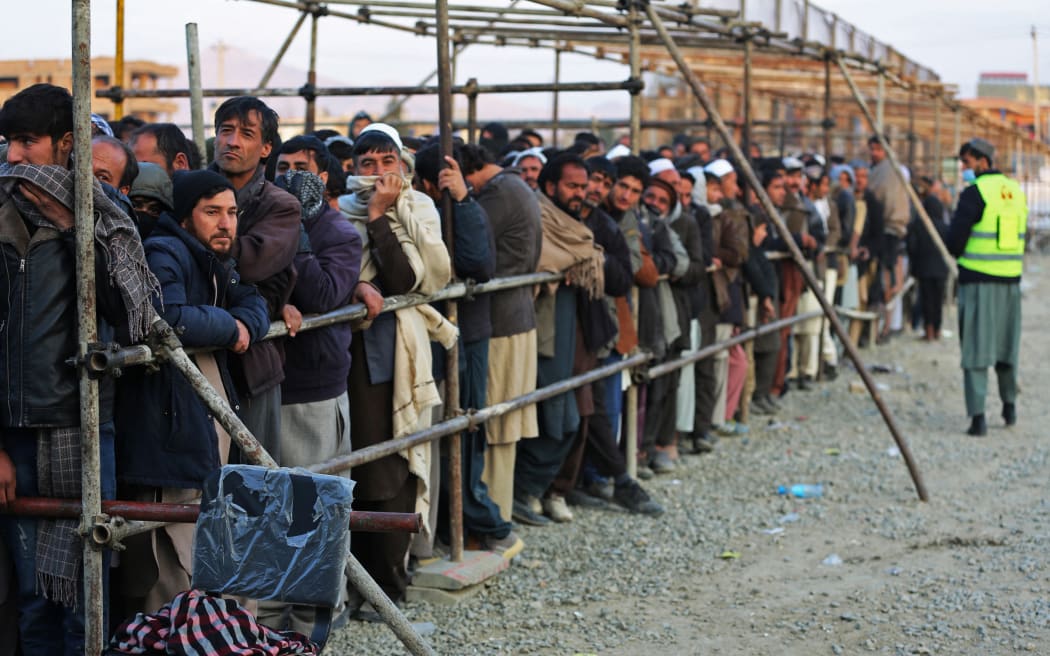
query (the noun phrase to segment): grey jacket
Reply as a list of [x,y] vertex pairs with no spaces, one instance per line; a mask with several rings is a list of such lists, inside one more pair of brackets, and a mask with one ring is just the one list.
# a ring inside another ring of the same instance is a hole
[[[535,273],[542,244],[542,235],[539,203],[533,191],[515,173],[505,171],[491,178],[480,190],[476,190],[476,199],[488,215],[496,247],[495,278]],[[492,293],[491,298],[492,337],[503,337],[523,333],[535,328],[536,323],[531,286]]]

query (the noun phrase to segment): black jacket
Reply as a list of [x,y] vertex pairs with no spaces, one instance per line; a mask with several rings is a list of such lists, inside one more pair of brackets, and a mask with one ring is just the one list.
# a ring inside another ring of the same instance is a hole
[[[948,267],[920,218],[916,214],[908,228],[906,239],[911,273],[917,278],[946,279],[949,272]],[[945,239],[947,232],[947,226],[944,220],[944,208],[940,201],[932,195],[928,195],[923,198],[923,206],[935,227],[941,239]]]
[[[0,427],[64,427],[80,425],[79,383],[77,369],[66,362],[78,353],[75,236],[73,231],[61,231],[29,224],[24,220],[11,199],[4,194],[0,201],[0,358],[4,374],[0,378]],[[109,284],[110,277],[106,270],[107,258],[101,247],[96,246],[95,269],[99,341],[112,342],[116,336],[112,327],[126,321],[119,291]],[[100,381],[100,419],[104,422],[112,419],[113,379],[106,377]]]

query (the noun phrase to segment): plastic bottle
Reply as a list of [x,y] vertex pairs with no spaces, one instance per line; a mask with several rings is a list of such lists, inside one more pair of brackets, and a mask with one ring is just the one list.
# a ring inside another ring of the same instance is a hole
[[777,492],[782,495],[789,494],[797,498],[820,498],[823,494],[823,486],[820,484],[795,484],[788,487],[782,485],[778,487]]

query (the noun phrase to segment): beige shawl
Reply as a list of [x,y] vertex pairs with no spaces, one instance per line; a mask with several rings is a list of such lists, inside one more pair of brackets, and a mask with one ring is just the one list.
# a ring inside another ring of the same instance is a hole
[[[537,271],[542,272],[566,272],[569,284],[586,290],[591,298],[599,298],[604,295],[604,254],[601,246],[595,243],[593,233],[582,223],[562,211],[545,194],[538,195],[541,211],[543,241]],[[552,293],[557,289],[557,283],[552,283],[547,290]]]
[[[395,204],[387,213],[392,231],[397,237],[415,275],[416,283],[412,291],[429,295],[443,288],[451,278],[451,264],[447,249],[442,239],[440,219],[433,202],[428,196],[412,189],[408,180],[403,179],[401,192]],[[369,248],[369,237],[366,227],[368,220],[368,204],[374,192],[377,176],[349,176],[346,187],[353,193],[339,198],[339,209],[357,229],[363,240],[360,281],[373,281],[378,273]]]

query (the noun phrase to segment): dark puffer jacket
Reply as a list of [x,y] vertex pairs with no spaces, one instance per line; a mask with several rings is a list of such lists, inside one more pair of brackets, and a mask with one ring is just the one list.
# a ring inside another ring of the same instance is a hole
[[[116,418],[118,480],[143,485],[191,488],[200,487],[205,477],[220,467],[215,427],[211,414],[183,376],[167,363],[151,374],[143,368],[130,368],[119,380]],[[236,343],[238,335],[237,319],[246,325],[253,343],[264,336],[269,326],[266,303],[253,286],[241,283],[232,260],[221,260],[167,215],[162,215],[150,237],[144,244],[148,263],[162,285],[164,309],[161,315],[177,332],[185,347],[229,347]],[[227,367],[225,349],[213,352],[232,406],[236,404],[235,396]]]

